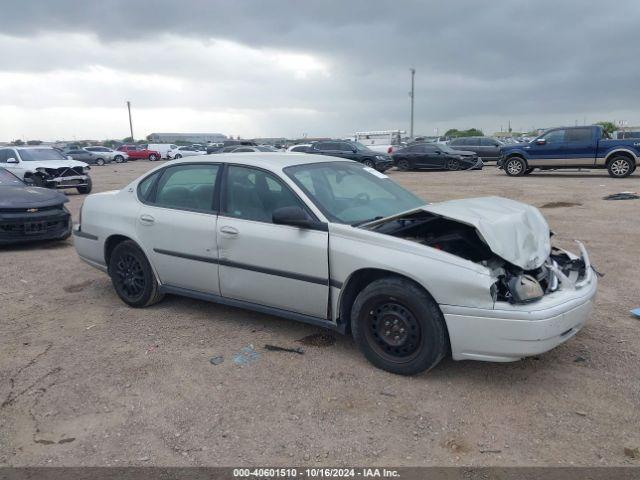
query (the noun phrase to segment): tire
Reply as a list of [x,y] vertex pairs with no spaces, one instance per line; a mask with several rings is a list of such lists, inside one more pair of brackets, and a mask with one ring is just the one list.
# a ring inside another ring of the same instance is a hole
[[123,163],[124,161],[124,157],[121,155],[117,155],[114,157],[114,161],[117,163]]
[[512,157],[505,160],[503,168],[506,174],[510,176],[520,176],[524,175],[528,167],[524,159],[517,157]]
[[363,165],[370,168],[375,168],[375,164],[374,164],[373,160],[369,159],[365,159],[363,162]]
[[150,154],[148,158],[150,162],[151,161],[155,161],[159,158],[154,154]]
[[98,158],[96,161],[96,165],[100,166],[104,166],[105,164],[105,160],[101,158]]
[[152,269],[145,255],[135,242],[128,240],[117,245],[113,251],[109,262],[108,271],[114,288],[117,294],[123,302],[135,308],[140,308],[149,306],[160,301],[163,297]]
[[36,174],[31,177],[33,181],[33,186],[37,187],[46,188],[46,184],[42,176],[38,174]]
[[534,170],[534,168],[528,168],[524,171],[524,175],[528,175],[532,173]]
[[620,155],[614,157],[608,162],[607,167],[609,175],[614,178],[624,178],[630,175],[635,169],[635,162],[628,157]]
[[[444,319],[438,306],[428,293],[409,280],[397,277],[387,277],[372,282],[358,294],[351,311],[351,327],[354,340],[366,358],[377,367],[399,375],[411,375],[426,371],[437,365],[449,350]],[[382,331],[381,327],[390,329]]]
[[401,171],[407,171],[411,170],[411,166],[410,162],[406,159],[401,159],[397,161],[396,167]]
[[455,171],[460,170],[461,166],[460,165],[460,161],[457,159],[451,158],[447,163],[447,169],[451,171]]
[[181,154],[177,154],[172,158],[174,159],[178,159],[182,158],[182,155]]
[[92,190],[92,181],[90,177],[88,177],[88,181],[86,186],[81,186],[77,187],[77,191],[81,194],[89,194]]

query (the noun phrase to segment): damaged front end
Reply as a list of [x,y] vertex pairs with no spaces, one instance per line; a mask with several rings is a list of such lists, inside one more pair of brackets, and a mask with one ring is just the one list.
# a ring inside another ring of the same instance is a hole
[[496,197],[486,197],[426,205],[420,209],[373,222],[362,226],[373,231],[416,242],[484,266],[495,280],[489,292],[494,302],[507,302],[511,304],[522,304],[536,301],[559,289],[578,289],[591,280],[592,269],[585,247],[578,241],[581,256],[551,246],[550,239],[552,235],[544,218],[536,208],[515,201]]
[[35,181],[36,184],[49,188],[63,189],[64,188],[71,188],[87,186],[89,182],[89,176],[86,174],[90,167],[73,167],[51,168],[39,167],[31,176]]

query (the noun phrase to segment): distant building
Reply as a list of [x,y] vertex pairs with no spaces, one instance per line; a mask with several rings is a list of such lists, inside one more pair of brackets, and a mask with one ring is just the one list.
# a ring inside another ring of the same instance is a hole
[[223,142],[228,139],[227,136],[219,133],[151,133],[148,137],[149,143],[174,143],[179,142],[202,143],[214,143]]

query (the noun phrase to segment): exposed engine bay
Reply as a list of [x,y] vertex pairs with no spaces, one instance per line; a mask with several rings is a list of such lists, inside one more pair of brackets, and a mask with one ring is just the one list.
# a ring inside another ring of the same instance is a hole
[[[579,243],[583,256],[579,257],[561,249],[552,247],[549,256],[536,268],[527,270],[508,261],[495,254],[474,226],[423,210],[418,210],[399,217],[391,218],[366,227],[373,231],[412,241],[434,248],[487,267],[497,279],[490,292],[495,301],[505,301],[511,303],[524,303],[537,300],[548,294],[557,290],[562,286],[572,288],[579,284],[587,275],[587,271],[591,269],[584,247]],[[547,229],[541,235],[551,235]]]

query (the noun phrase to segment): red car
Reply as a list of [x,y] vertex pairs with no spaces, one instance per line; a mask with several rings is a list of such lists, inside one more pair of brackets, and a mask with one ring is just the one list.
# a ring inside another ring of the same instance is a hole
[[144,147],[135,145],[121,145],[117,150],[128,154],[129,160],[145,159],[149,159],[151,161],[155,161],[161,158],[160,152],[154,150],[150,150]]

